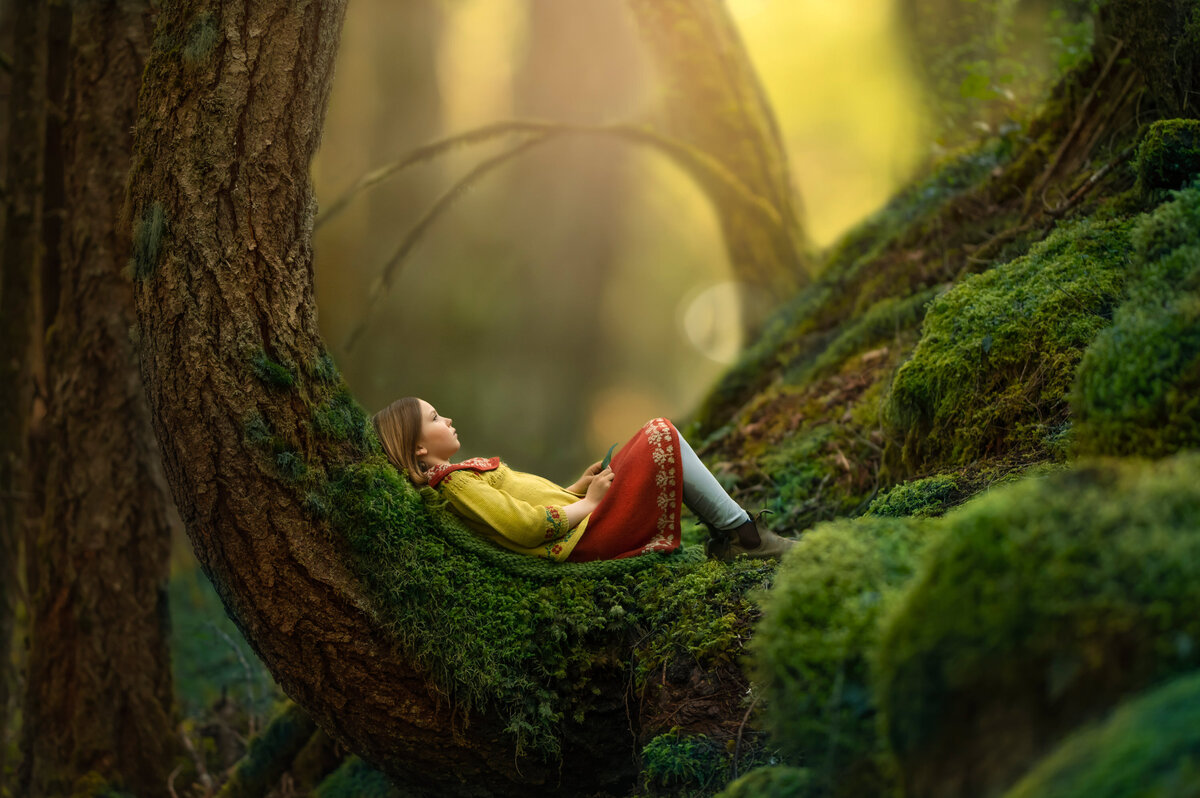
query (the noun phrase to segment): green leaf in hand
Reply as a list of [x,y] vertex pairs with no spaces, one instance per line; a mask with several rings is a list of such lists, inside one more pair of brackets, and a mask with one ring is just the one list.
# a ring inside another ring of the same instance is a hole
[[602,461],[600,470],[602,471],[609,466],[612,457],[613,451],[616,447],[617,444],[613,444],[609,449]]

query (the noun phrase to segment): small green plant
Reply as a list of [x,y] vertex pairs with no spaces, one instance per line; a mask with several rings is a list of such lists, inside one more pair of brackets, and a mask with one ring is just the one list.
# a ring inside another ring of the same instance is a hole
[[684,735],[677,728],[655,737],[643,748],[642,758],[645,787],[656,794],[664,790],[673,795],[706,795],[708,790],[728,778],[731,758],[725,748],[703,734],[695,735]]

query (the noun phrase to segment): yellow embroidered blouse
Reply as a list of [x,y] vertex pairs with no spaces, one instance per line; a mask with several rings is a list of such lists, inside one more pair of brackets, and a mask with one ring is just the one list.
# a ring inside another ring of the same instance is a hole
[[431,480],[439,494],[470,528],[499,545],[519,553],[561,561],[567,558],[584,533],[589,518],[585,518],[573,529],[569,529],[569,522],[563,507],[584,498],[583,494],[575,494],[540,476],[513,470],[496,459],[476,459],[459,464],[451,471]]

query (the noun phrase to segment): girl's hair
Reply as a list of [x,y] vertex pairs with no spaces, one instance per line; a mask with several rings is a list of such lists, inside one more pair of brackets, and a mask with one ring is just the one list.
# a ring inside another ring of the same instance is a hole
[[413,482],[418,485],[428,484],[423,469],[416,455],[417,446],[423,424],[419,399],[415,397],[405,397],[394,401],[373,416],[372,421],[377,436],[390,462]]

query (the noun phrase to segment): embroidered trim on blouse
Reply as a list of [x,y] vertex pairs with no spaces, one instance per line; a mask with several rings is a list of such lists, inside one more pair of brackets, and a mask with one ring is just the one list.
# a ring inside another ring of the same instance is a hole
[[490,458],[475,457],[456,464],[437,465],[424,472],[430,487],[435,487],[454,471],[461,470],[471,470],[479,472],[495,470],[500,464],[500,458],[496,457]]
[[658,488],[658,493],[656,502],[659,514],[656,522],[657,534],[640,549],[644,553],[658,550],[669,551],[676,547],[670,531],[676,526],[674,494],[676,485],[675,449],[672,443],[672,428],[669,422],[662,418],[656,418],[646,423],[642,431],[647,436],[652,460],[656,464],[655,483]]

